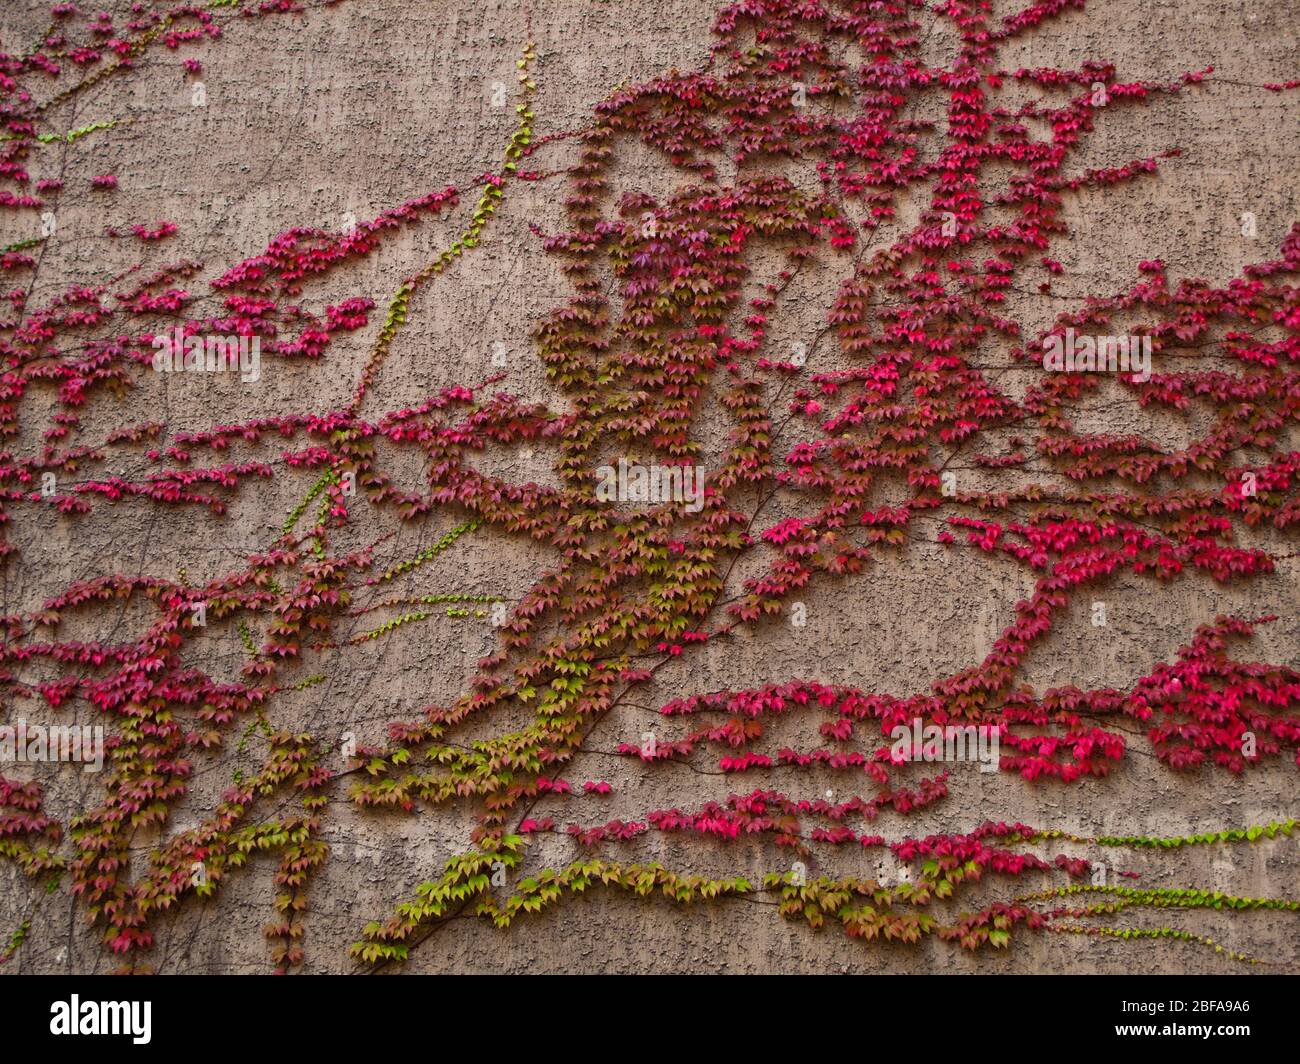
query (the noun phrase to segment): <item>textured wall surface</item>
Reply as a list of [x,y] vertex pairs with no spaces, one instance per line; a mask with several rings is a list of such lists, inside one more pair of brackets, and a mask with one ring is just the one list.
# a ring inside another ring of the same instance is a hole
[[[209,282],[293,226],[336,231],[450,184],[461,190],[460,205],[393,231],[375,252],[311,284],[301,300],[312,313],[356,295],[375,301],[364,328],[337,334],[321,361],[264,358],[256,385],[226,375],[134,373],[128,393],[95,393],[67,445],[94,445],[118,427],[156,420],[171,434],[289,414],[325,414],[345,408],[377,342],[392,292],[464,230],[483,173],[498,172],[515,123],[516,60],[531,39],[535,139],[583,128],[612,90],[708,63],[717,8],[705,0],[535,0],[528,4],[349,0],[256,19],[214,7],[221,40],[146,49],[135,64],[42,111],[37,131],[63,131],[114,119],[117,126],[35,148],[24,164],[34,180],[58,176],[57,231],[39,246],[37,270],[5,281],[47,299],[73,282],[117,290],[182,257],[203,263],[182,286],[219,314]],[[1115,63],[1118,81],[1171,81],[1213,65],[1206,81],[1105,114],[1066,168],[1072,174],[1181,150],[1139,179],[1064,194],[1069,235],[1051,245],[1065,272],[1042,294],[1045,270],[1026,267],[1006,306],[1030,336],[1090,295],[1113,295],[1134,283],[1139,260],[1163,259],[1171,284],[1192,276],[1223,287],[1248,264],[1271,259],[1299,217],[1300,93],[1261,89],[1297,76],[1295,0],[1111,0],[1064,12],[1004,47],[1000,66],[1073,68],[1094,57]],[[1033,574],[1007,557],[943,547],[922,535],[850,577],[817,577],[800,595],[806,626],[775,616],[671,660],[595,726],[566,778],[609,781],[612,794],[543,799],[530,814],[589,826],[771,786],[805,798],[873,793],[865,775],[824,768],[725,778],[709,755],[655,766],[616,753],[654,726],[661,742],[684,736],[692,720],[655,720],[650,710],[677,697],[802,679],[906,696],[982,661],[1034,587]],[[1019,934],[1009,951],[861,941],[779,916],[772,897],[689,904],[593,891],[500,930],[466,912],[440,924],[394,971],[733,972],[1210,972],[1238,970],[1237,962],[1192,944]],[[359,411],[374,421],[450,387],[505,375],[489,387],[564,412],[570,402],[538,359],[529,331],[573,292],[545,237],[566,229],[564,171],[577,163],[580,139],[556,138],[520,165],[557,177],[512,183],[479,242],[416,296]],[[968,831],[985,820],[1019,822],[1080,836],[1185,836],[1300,817],[1294,750],[1235,775],[1215,766],[1172,772],[1129,720],[1129,752],[1108,776],[1065,784],[951,764],[946,799],[904,816],[886,810],[867,829],[891,839]],[[200,587],[272,545],[320,471],[277,467],[228,494],[226,512],[105,500],[75,519],[39,505],[10,506],[1,613],[28,616],[71,583],[124,572]],[[1294,530],[1254,529],[1239,540],[1275,556],[1275,573],[1225,584],[1190,569],[1171,583],[1128,572],[1076,597],[1024,662],[1019,681],[1040,692],[1066,685],[1127,691],[1218,615],[1279,617],[1256,632],[1243,659],[1300,668],[1300,572]],[[277,682],[325,678],[267,702],[271,727],[311,734],[331,771],[345,768],[341,744],[383,747],[387,724],[454,701],[499,639],[486,605],[466,617],[433,616],[292,664]],[[384,811],[357,807],[342,780],[327,788],[319,833],[330,854],[309,882],[303,970],[341,973],[365,968],[346,948],[470,844],[476,801]],[[262,928],[274,917],[273,853],[228,874],[210,899],[188,898],[153,920],[154,946],[139,958],[161,972],[259,972],[271,967]],[[0,860],[0,935],[28,926],[1,972],[108,971],[118,964],[63,875],[56,889]],[[1133,851],[1109,858],[1143,887],[1197,887],[1260,899],[1300,896],[1297,836],[1248,843]],[[387,589],[395,594],[469,593],[517,603],[560,556],[554,544],[480,527]],[[220,747],[195,751],[188,792],[130,840],[131,869],[142,876],[157,846],[203,824],[234,780],[257,773],[267,739],[242,719],[226,726]],[[712,877],[786,872],[795,857],[760,836],[723,846],[708,838],[652,832],[596,852]],[[810,342],[809,374],[844,364],[818,337],[847,267],[845,257],[819,251],[786,287],[767,336],[773,351]],[[1238,952],[1293,968],[1300,960],[1300,914],[1288,911],[1200,911],[1178,923],[1158,909],[1126,919],[1127,926],[1189,926]],[[453,505],[410,523],[357,497],[357,519],[336,534],[331,553],[374,547],[375,573],[414,556],[466,519]],[[1091,397],[1077,417],[1084,432],[1147,433],[1172,448],[1204,431],[1197,417]],[[102,801],[104,778],[71,765],[0,766],[8,780],[42,782],[45,814],[62,823]],[[613,189],[667,197],[688,178],[649,147],[624,136],[614,145]],[[57,639],[112,642],[141,638],[153,609],[134,600],[64,617]],[[485,449],[473,465],[508,482],[558,486],[554,442]],[[220,682],[237,682],[246,651],[235,620],[212,620],[182,656]],[[818,849],[814,874],[899,881],[901,864],[886,849]],[[49,24],[48,4],[9,0],[0,9],[0,49],[23,54]],[[33,456],[57,408],[54,387],[31,388],[11,453]],[[378,442],[377,461],[401,491],[426,492],[427,462],[419,451]],[[158,468],[141,446],[110,448],[84,474],[139,480]],[[560,832],[534,837],[511,881],[582,855]],[[811,722],[792,712],[771,723],[762,748],[825,746]],[[55,712],[6,689],[4,713],[93,724],[95,709],[74,699]],[[727,446],[727,427],[714,398],[704,400],[696,427],[706,470]],[[920,216],[920,191],[908,189],[893,222],[864,237],[865,254],[888,246]],[[920,10],[925,61],[939,63],[959,46],[951,25]],[[210,460],[275,462],[288,444],[272,435]],[[726,600],[773,560],[761,546],[726,572]],[[4,244],[41,236],[41,211],[6,210]],[[179,231],[155,245],[103,232],[171,219]],[[344,615],[329,637],[340,645],[397,614]],[[981,905],[1052,885],[988,876]],[[809,195],[820,187],[812,159],[771,165]],[[1019,848],[1050,859],[1062,851],[1107,861],[1101,848],[1042,840]],[[456,733],[463,745],[523,725],[502,714]],[[797,497],[778,493],[754,530],[804,512]],[[809,434],[807,422],[782,419],[774,433],[778,455]],[[297,799],[289,792],[269,797],[250,820],[285,815]],[[784,263],[771,251],[749,263],[757,280],[773,280]],[[1300,450],[1295,415],[1278,431],[1278,452]],[[975,470],[964,490],[997,490],[1009,481]],[[30,685],[52,678],[35,662],[19,675]],[[92,176],[112,173],[118,188],[91,192]],[[718,182],[745,177],[720,156]],[[1092,601],[1105,601],[1106,627],[1091,623]],[[79,73],[38,88],[49,99]],[[930,97],[931,118],[943,119],[943,93]],[[128,6],[104,3],[122,24]],[[998,17],[1021,6],[995,0]]]

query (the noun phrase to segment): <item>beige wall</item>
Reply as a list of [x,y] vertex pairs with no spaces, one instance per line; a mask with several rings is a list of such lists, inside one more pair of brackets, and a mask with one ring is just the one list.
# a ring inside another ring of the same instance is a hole
[[[112,198],[66,193],[39,283],[105,280],[129,265],[139,246],[98,236],[105,224],[174,219],[182,228],[165,255],[204,258],[204,282],[292,225],[339,227],[348,211],[363,219],[447,182],[464,186],[498,163],[515,116],[489,106],[492,81],[511,83],[526,30],[519,5],[382,1],[318,8],[304,18],[228,21],[225,41],[199,49],[208,104],[195,109],[176,53],[155,50],[137,72],[107,80],[59,114],[67,128],[115,117],[132,123],[54,151],[70,191],[98,172],[120,175]],[[1179,146],[1157,176],[1069,199],[1074,238],[1053,250],[1068,269],[1053,303],[1022,297],[1012,309],[1035,329],[1081,293],[1110,293],[1130,283],[1138,259],[1164,258],[1172,279],[1195,275],[1223,284],[1248,263],[1271,257],[1297,212],[1297,96],[1246,87],[1295,76],[1296,2],[1109,0],[1051,23],[1014,48],[1008,66],[1073,65],[1087,57],[1114,58],[1123,77],[1169,79],[1214,64],[1218,80],[1109,115],[1079,156],[1079,167],[1107,166]],[[450,923],[414,954],[410,971],[1221,971],[1231,962],[1177,943],[1141,947],[1056,936],[1019,936],[1008,955],[855,943],[831,927],[817,934],[750,903],[701,904],[690,911],[599,894],[499,932],[470,919]],[[905,694],[980,660],[1029,586],[1016,568],[917,544],[856,580],[820,584],[807,596],[808,628],[764,625],[726,650],[664,669],[638,702],[801,677]],[[570,293],[528,223],[553,233],[563,225],[561,183],[513,186],[481,247],[420,297],[365,411],[400,408],[445,385],[487,376],[492,341],[508,343],[508,389],[561,408],[524,339],[532,322]],[[1140,755],[1107,779],[1067,788],[957,770],[950,799],[905,819],[884,815],[874,829],[890,837],[967,830],[989,817],[1075,832],[1179,835],[1300,815],[1295,765],[1281,760],[1239,779],[1220,773],[1180,777]],[[4,575],[3,613],[30,610],[68,581],[114,570],[203,579],[235,567],[238,552],[266,545],[313,478],[303,473],[239,495],[226,518],[122,503],[75,522],[26,513],[9,528],[23,561]],[[1258,637],[1250,659],[1300,664],[1297,558],[1289,558],[1271,579],[1224,589],[1193,575],[1168,588],[1128,577],[1108,588],[1109,639],[1097,642],[1083,602],[1028,662],[1026,683],[1129,686],[1218,613],[1280,614]],[[393,289],[462,225],[471,196],[456,213],[402,232],[369,261],[310,290],[311,306],[367,294],[379,304],[368,329],[338,341],[321,367],[265,362],[259,389],[176,378],[135,393],[123,409],[99,399],[87,409],[87,439],[117,424],[154,419],[189,430],[278,412],[337,409],[351,393]],[[542,0],[532,5],[538,134],[576,127],[610,88],[707,59],[712,3]],[[405,817],[358,812],[336,794],[325,820],[333,857],[312,886],[306,969],[349,971],[346,946],[466,844],[469,814],[430,809]],[[495,637],[486,621],[434,619],[327,659],[328,683],[277,702],[276,725],[378,743],[385,720],[454,696]],[[265,971],[273,862],[265,859],[231,881],[215,900],[162,922],[153,959],[161,971]],[[1296,897],[1300,860],[1295,838],[1270,843],[1131,855],[1144,885],[1211,887],[1253,896]],[[33,931],[10,967],[23,971],[102,970],[113,965],[65,891],[49,896],[0,863],[0,936],[30,917]],[[685,809],[758,784],[592,754],[567,776],[610,780],[616,794],[556,808],[556,819],[595,823],[674,805]],[[463,540],[409,587],[418,593],[455,590],[519,597],[550,556],[546,549],[482,532]],[[756,845],[724,849],[650,834],[616,852],[700,873],[758,874],[781,866],[782,853]],[[1181,921],[1246,953],[1295,963],[1300,942],[1294,914],[1209,914]],[[832,259],[801,276],[773,340],[794,340],[818,327],[840,274]],[[195,825],[230,780],[234,756],[202,763],[192,794],[175,810],[172,829]],[[673,175],[644,147],[620,144],[618,180],[628,188],[670,189]],[[65,770],[49,778],[49,810],[63,817],[95,800],[95,778]],[[0,42],[31,41],[45,22],[44,4],[18,3],[0,9]],[[380,552],[388,562],[411,556],[456,522],[444,517],[401,530]],[[549,480],[549,451],[493,456],[482,467],[521,479]],[[590,740],[597,751],[638,740],[646,715],[630,709],[611,716]],[[847,848],[827,857],[830,872],[894,875]],[[530,869],[567,860],[570,841],[553,837],[530,849]],[[238,663],[238,638],[226,629],[210,632],[212,658]],[[802,774],[781,781],[811,794],[844,785],[842,777]],[[388,467],[415,488],[420,464],[403,453]],[[1258,217],[1258,238],[1243,240],[1237,219],[1247,209]],[[107,638],[118,617],[101,617],[104,628],[63,638]],[[397,527],[388,513],[363,526],[377,535]],[[1032,889],[1013,881],[989,889],[994,898]],[[558,144],[545,166],[563,167],[573,152]],[[43,421],[29,406],[27,448]],[[1184,439],[1189,425],[1170,420],[1170,439]]]

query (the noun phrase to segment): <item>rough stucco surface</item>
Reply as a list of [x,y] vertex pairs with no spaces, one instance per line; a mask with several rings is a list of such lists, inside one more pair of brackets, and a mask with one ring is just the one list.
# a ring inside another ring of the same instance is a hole
[[[104,225],[170,218],[181,227],[166,255],[205,261],[192,291],[290,226],[336,228],[452,182],[463,188],[498,163],[515,116],[489,104],[494,80],[512,84],[521,43],[536,40],[537,133],[577,128],[612,87],[706,61],[715,6],[703,0],[534,0],[527,28],[519,5],[385,0],[314,7],[304,16],[225,22],[225,39],[201,50],[208,106],[196,109],[176,53],[154,52],[139,70],[108,79],[53,120],[65,129],[112,117],[130,124],[48,151],[32,174],[61,173],[68,188],[110,171],[121,181],[112,197],[66,196],[40,267],[39,286],[104,282],[131,265],[138,248],[99,237]],[[1081,151],[1078,167],[1102,167],[1180,147],[1155,176],[1069,199],[1072,238],[1053,247],[1068,273],[1049,299],[1028,287],[1010,308],[1034,330],[1083,293],[1112,293],[1130,284],[1138,259],[1164,259],[1171,279],[1200,276],[1220,285],[1273,252],[1300,212],[1296,94],[1266,94],[1248,86],[1296,77],[1296,2],[1112,0],[1053,20],[1013,48],[1007,66],[1070,66],[1089,56],[1114,59],[1122,77],[1168,79],[1213,64],[1215,81],[1108,116]],[[755,903],[670,906],[602,894],[576,900],[501,932],[471,918],[451,921],[414,952],[404,971],[561,972],[1211,972],[1239,970],[1214,954],[1164,943],[1148,948],[1068,936],[1023,936],[1008,953],[856,943],[832,928],[816,934]],[[804,678],[905,695],[981,660],[1033,584],[1011,564],[918,542],[854,579],[816,584],[806,596],[807,628],[771,623],[663,669],[635,701],[649,706],[691,693]],[[509,390],[562,409],[525,337],[539,316],[571,293],[529,222],[549,233],[564,227],[559,184],[516,184],[477,251],[420,296],[367,401],[367,415],[415,403],[438,388],[488,377],[493,342],[507,344]],[[985,819],[1020,821],[1081,834],[1179,835],[1300,815],[1295,766],[1283,758],[1244,776],[1170,773],[1141,742],[1110,777],[1065,787],[955,765],[949,800],[903,819],[886,812],[873,829],[891,837],[966,830]],[[121,503],[74,522],[29,510],[8,530],[23,559],[4,573],[2,612],[30,611],[68,581],[114,571],[207,580],[267,544],[315,476],[301,472],[239,493],[226,516]],[[1105,589],[1109,626],[1093,628],[1084,596],[1029,660],[1023,680],[1041,690],[1065,684],[1127,688],[1218,614],[1280,616],[1254,639],[1251,659],[1300,666],[1300,559],[1288,558],[1268,580],[1225,588],[1194,574],[1167,586],[1127,576]],[[120,424],[156,418],[179,431],[280,413],[339,409],[351,394],[394,288],[460,229],[464,208],[403,231],[361,265],[311,291],[315,306],[366,293],[380,306],[366,329],[336,341],[324,366],[265,360],[257,387],[202,376],[146,377],[119,409],[99,400],[84,419],[88,439]],[[311,885],[306,970],[353,971],[345,947],[465,845],[471,813],[425,808],[410,816],[359,811],[337,792],[324,820],[332,856]],[[377,745],[387,721],[454,696],[496,637],[488,621],[433,619],[350,649],[322,667],[327,682],[276,701],[276,726]],[[152,961],[160,972],[265,972],[273,861],[264,858],[227,881],[216,898],[160,922]],[[608,779],[615,794],[575,800],[555,816],[588,824],[726,797],[728,780],[672,765],[653,768],[601,753],[640,739],[648,714],[629,706],[601,723],[572,779]],[[1281,838],[1248,846],[1134,853],[1124,861],[1150,886],[1200,886],[1258,897],[1295,897],[1300,877],[1298,841]],[[65,891],[48,894],[0,864],[0,933],[29,918],[33,926],[9,971],[104,971],[114,964]],[[465,591],[519,598],[550,559],[546,548],[479,531],[408,582],[410,592]],[[649,833],[618,852],[698,873],[761,876],[782,854],[757,843],[725,849]],[[1197,929],[1250,955],[1300,960],[1300,928],[1293,913],[1200,914]],[[819,329],[844,267],[831,257],[799,273],[773,343],[789,343]],[[224,755],[203,761],[166,831],[197,825],[240,763],[231,743]],[[454,524],[448,515],[408,526],[379,514],[363,525],[367,537],[396,532],[380,549],[381,565],[408,558]],[[12,776],[46,780],[49,812],[64,818],[94,802],[95,776],[21,766]],[[38,38],[49,16],[46,4],[9,0],[0,9],[0,43],[11,52]],[[677,180],[646,148],[619,146],[618,181],[659,195]],[[483,455],[481,468],[520,480],[552,481],[551,451]],[[897,868],[851,848],[827,854],[824,871],[896,877]],[[202,643],[208,667],[225,657],[234,680],[242,649],[232,626],[212,625]],[[843,775],[773,771],[771,779],[814,795],[846,785]],[[567,862],[573,844],[554,835],[529,848],[528,869]],[[816,743],[815,728],[787,718],[770,741]],[[405,453],[387,467],[417,491],[422,469]],[[1101,405],[1090,429],[1135,429]],[[571,141],[558,143],[546,166],[560,170],[572,156]],[[1190,425],[1161,414],[1170,440],[1190,438]],[[1255,240],[1240,235],[1241,211],[1257,216]],[[955,47],[936,30],[933,55]],[[137,839],[142,862],[157,838]],[[990,896],[1027,889],[1013,880]]]

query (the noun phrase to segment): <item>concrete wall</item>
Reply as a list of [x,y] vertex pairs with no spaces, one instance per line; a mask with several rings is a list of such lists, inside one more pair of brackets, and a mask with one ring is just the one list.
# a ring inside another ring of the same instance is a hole
[[[104,225],[173,219],[182,231],[150,264],[184,255],[205,260],[192,291],[290,226],[339,227],[451,182],[469,190],[475,176],[498,165],[515,116],[490,104],[493,82],[512,84],[522,42],[536,41],[537,133],[578,128],[611,88],[707,60],[715,5],[696,0],[452,4],[389,0],[313,6],[305,16],[223,21],[225,40],[199,48],[208,104],[195,108],[178,53],[154,49],[135,71],[107,79],[50,120],[66,129],[114,117],[131,123],[43,153],[32,175],[63,174],[58,238],[45,249],[38,284],[107,281],[141,255],[138,244],[101,237]],[[1193,275],[1224,284],[1247,263],[1270,258],[1297,216],[1297,96],[1251,87],[1295,76],[1295,0],[1113,0],[1062,16],[1014,47],[1008,66],[1071,66],[1088,57],[1115,59],[1122,77],[1167,79],[1213,64],[1218,76],[1196,89],[1108,115],[1079,157],[1079,167],[1110,166],[1177,146],[1183,153],[1150,178],[1069,198],[1073,238],[1053,249],[1068,271],[1050,300],[1018,295],[1012,308],[1033,331],[1082,294],[1114,292],[1131,283],[1138,259],[1163,258],[1172,280]],[[500,932],[474,919],[452,921],[415,952],[408,971],[1079,972],[1236,970],[1216,954],[1168,942],[1144,948],[1067,936],[1019,936],[1009,953],[854,943],[832,927],[816,933],[743,901],[677,908],[598,893]],[[808,627],[763,624],[722,650],[665,668],[637,701],[650,706],[685,694],[803,677],[905,695],[981,660],[1031,584],[1014,566],[915,543],[857,579],[820,583],[806,596]],[[563,227],[561,183],[515,184],[479,248],[420,297],[365,407],[369,416],[414,402],[440,387],[487,377],[493,341],[508,345],[508,389],[562,409],[524,337],[542,313],[568,299],[568,284],[528,224],[553,233]],[[874,828],[890,837],[967,830],[989,817],[1080,833],[1179,835],[1300,815],[1295,765],[1282,760],[1237,778],[1218,771],[1176,775],[1146,756],[1133,755],[1109,778],[1066,787],[955,767],[950,799],[903,819],[887,813]],[[31,610],[69,581],[114,571],[206,580],[266,543],[315,477],[304,472],[237,495],[226,517],[120,503],[73,522],[27,509],[8,530],[23,559],[4,573],[2,612]],[[1028,684],[1128,687],[1220,613],[1281,616],[1260,632],[1249,658],[1300,666],[1299,571],[1293,556],[1271,578],[1226,588],[1192,575],[1169,587],[1127,577],[1106,591],[1110,625],[1100,640],[1082,603],[1025,670]],[[312,307],[363,294],[379,304],[368,329],[337,342],[323,366],[267,364],[258,389],[204,379],[149,380],[119,404],[99,399],[83,419],[87,440],[114,426],[156,418],[180,431],[282,412],[336,410],[351,394],[393,290],[464,224],[465,208],[402,232],[362,265],[311,290]],[[483,618],[414,624],[310,666],[329,681],[276,702],[275,725],[378,744],[386,721],[453,698],[496,635]],[[331,859],[312,885],[306,969],[351,971],[345,947],[466,844],[470,811],[422,810],[410,817],[359,812],[337,790],[325,817]],[[266,971],[262,926],[272,917],[271,859],[261,859],[206,902],[160,922],[152,962],[165,973]],[[65,889],[50,895],[0,864],[0,935],[29,918],[33,925],[9,971],[103,971],[114,965]],[[1295,838],[1257,844],[1131,855],[1145,886],[1206,886],[1259,897],[1296,897],[1300,859]],[[653,769],[594,751],[567,776],[611,781],[615,795],[554,806],[556,820],[598,823],[675,805],[687,809],[761,781],[731,781],[673,766]],[[519,598],[551,556],[545,548],[480,531],[409,582],[416,594],[455,590]],[[789,858],[757,843],[724,849],[649,835],[616,851],[694,872],[761,875]],[[1295,964],[1300,943],[1295,914],[1209,914],[1181,922],[1251,955]],[[844,267],[830,257],[802,273],[773,339],[791,341],[818,328]],[[197,824],[240,764],[252,771],[257,738],[242,762],[233,749],[202,762],[191,795],[175,809],[168,831]],[[396,562],[432,543],[458,520],[450,514],[408,527],[384,513],[363,526],[368,537],[395,531],[379,556]],[[49,785],[48,810],[64,818],[95,801],[95,776],[21,768]],[[627,188],[671,189],[676,176],[645,147],[621,143],[617,176]],[[48,19],[45,5],[23,1],[0,9],[0,41],[10,51],[36,39]],[[603,722],[588,745],[598,752],[639,740],[647,715],[629,707]],[[551,451],[485,457],[492,472],[547,482]],[[234,676],[241,648],[227,625],[205,635],[203,665]],[[825,871],[890,877],[897,871],[849,850],[828,852]],[[843,776],[772,773],[772,783],[816,793],[848,786]],[[530,849],[529,869],[569,860],[571,842],[555,836]],[[111,197],[84,194],[90,176],[111,171],[121,180]],[[421,463],[395,453],[388,468],[416,489]],[[45,420],[33,402],[21,446],[33,448]],[[575,155],[570,141],[550,148],[545,168],[562,169]],[[100,615],[97,639],[140,618]],[[989,887],[990,899],[1032,889],[1012,881]],[[1243,239],[1238,218],[1255,213],[1258,237]],[[1194,426],[1170,419],[1169,439],[1186,439]],[[145,463],[124,453],[122,473],[141,473]],[[156,839],[139,838],[141,861]]]

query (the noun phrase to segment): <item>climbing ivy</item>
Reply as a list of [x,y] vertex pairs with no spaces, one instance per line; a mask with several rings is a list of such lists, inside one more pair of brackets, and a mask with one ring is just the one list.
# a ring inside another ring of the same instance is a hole
[[[84,703],[112,732],[96,800],[64,823],[44,813],[45,783],[0,778],[0,857],[72,894],[126,971],[148,971],[158,917],[213,897],[260,852],[276,857],[274,911],[265,932],[276,971],[303,965],[311,880],[329,858],[323,827],[333,800],[367,811],[469,810],[475,821],[460,849],[403,900],[361,927],[350,954],[363,969],[399,962],[447,920],[473,915],[500,929],[599,889],[683,906],[766,903],[784,918],[865,941],[1000,949],[1037,932],[1201,944],[1240,962],[1264,963],[1194,930],[1199,910],[1263,910],[1289,921],[1300,902],[1098,882],[1094,848],[1164,850],[1289,837],[1295,819],[1165,838],[986,823],[962,833],[888,839],[872,828],[950,801],[947,771],[929,776],[891,751],[891,731],[912,722],[992,728],[1003,750],[997,768],[1029,785],[1085,788],[1140,751],[1205,783],[1300,754],[1300,673],[1234,656],[1270,618],[1217,617],[1129,689],[1031,689],[1021,668],[1081,595],[1125,574],[1166,585],[1197,571],[1224,585],[1277,580],[1278,549],[1300,522],[1300,453],[1286,448],[1300,409],[1300,225],[1264,260],[1220,288],[1140,260],[1125,291],[1094,294],[1035,334],[1008,309],[1008,293],[1053,295],[1071,195],[1155,178],[1177,151],[1088,170],[1078,157],[1099,126],[1156,97],[1198,91],[1211,69],[1153,83],[1089,57],[1072,69],[1007,67],[1004,53],[1083,0],[1040,0],[999,21],[978,0],[748,0],[720,7],[706,64],[612,90],[580,128],[534,133],[535,44],[521,42],[514,127],[496,170],[419,195],[341,233],[293,227],[192,293],[202,263],[165,258],[179,227],[154,218],[111,233],[137,237],[140,264],[108,282],[38,288],[40,237],[7,244],[0,265],[13,284],[0,330],[0,561],[19,567],[25,534],[141,501],[222,521],[232,500],[274,481],[305,493],[264,545],[209,582],[105,572],[49,589],[40,607],[1,617],[0,686],[19,714]],[[706,653],[746,629],[761,639],[815,586],[867,579],[871,567],[913,562],[918,542],[1020,566],[1035,584],[985,659],[907,696],[801,680],[737,690],[687,691],[655,707],[631,701],[665,663]],[[561,231],[530,230],[573,289],[570,299],[536,318],[529,342],[560,400],[557,409],[491,389],[509,375],[445,384],[413,407],[382,410],[391,349],[430,288],[450,289],[521,181],[565,188]],[[215,45],[231,21],[300,11],[288,0],[133,6],[126,24],[56,3],[50,30],[28,55],[0,55],[0,211],[27,220],[78,194],[113,204],[118,175],[66,189],[44,149],[112,135],[117,118],[64,130],[59,108],[128,69],[155,77],[157,51]],[[321,308],[316,283],[346,279],[395,233],[445,215],[457,236],[397,285],[341,409],[221,422],[200,432],[126,419],[160,336],[255,336],[269,359],[325,365],[356,345],[378,303],[364,292]],[[497,643],[453,700],[392,715],[378,744],[337,753],[331,736],[285,730],[282,696],[317,687],[348,667],[347,650],[415,623],[494,617]],[[573,811],[635,784],[569,780],[603,721],[634,737],[654,712],[655,742],[620,742],[615,752],[640,768],[731,777],[716,800],[583,825]],[[488,536],[546,546],[555,561],[517,598],[447,582],[430,592],[371,597],[399,577],[424,577]],[[647,834],[691,833],[729,853],[759,845],[766,873],[718,877],[602,855]],[[1153,354],[1149,376],[1050,370],[1043,354],[1069,335],[1108,333],[1135,319]],[[601,498],[599,469],[613,456],[704,471],[700,505]],[[823,328],[795,353],[774,338],[791,283],[814,259],[838,270],[839,286]],[[1199,435],[1186,445],[1084,430],[1080,410],[1101,394],[1144,418],[1157,411],[1195,414]],[[260,757],[189,830],[172,820],[202,762]],[[550,486],[485,474],[474,462],[489,447],[553,453]],[[432,546],[385,566],[366,528],[382,512],[427,532]],[[238,683],[204,665],[203,630],[228,622],[240,638]],[[629,186],[621,166],[639,143],[674,180],[661,198]],[[772,721],[789,713],[815,723],[825,744],[800,750],[771,743]],[[901,880],[816,874],[818,860],[889,859]],[[111,644],[67,637],[85,617],[112,612],[134,628]],[[380,457],[398,448],[421,457],[426,484],[402,491]],[[985,877],[1033,877],[1051,885],[992,903]],[[528,850],[549,834],[574,853],[561,869],[538,869]],[[1119,927],[1113,918],[1153,909],[1178,915],[1189,927]],[[949,62],[927,63],[922,40],[938,25],[960,42]],[[810,769],[836,772],[840,797],[805,797]],[[726,445],[713,457],[701,440],[707,409],[726,423]],[[144,868],[132,864],[133,839],[145,827],[162,832]],[[87,438],[86,410],[119,424],[104,440]],[[141,477],[112,472],[122,454],[146,463]],[[279,456],[223,460],[281,439]],[[943,119],[917,118],[919,103],[936,102]]]

